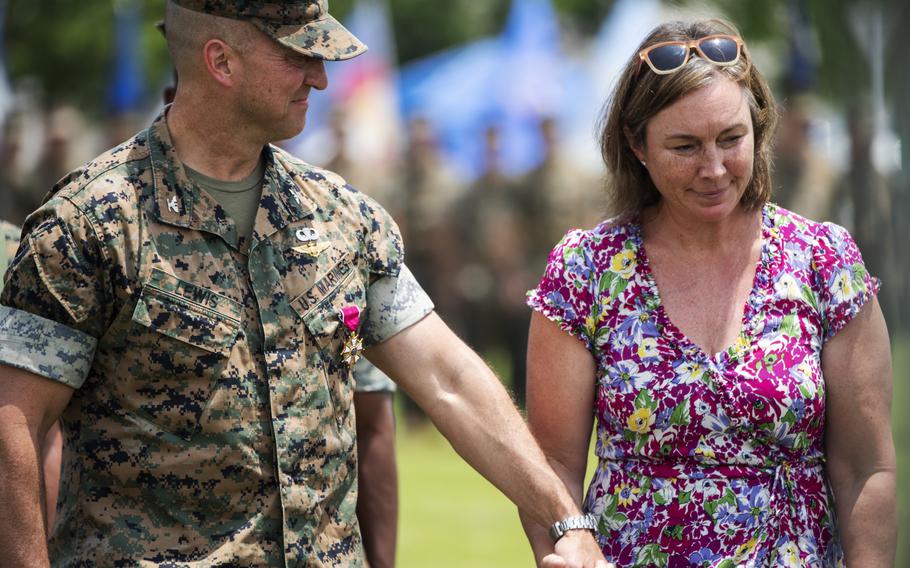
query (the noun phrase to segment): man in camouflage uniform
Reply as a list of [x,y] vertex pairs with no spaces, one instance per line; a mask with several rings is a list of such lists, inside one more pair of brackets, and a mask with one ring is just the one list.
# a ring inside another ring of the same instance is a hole
[[[364,342],[369,358],[398,382],[422,406],[459,452],[542,526],[579,513],[578,505],[546,462],[497,379],[443,324],[403,263],[399,233],[387,213],[332,173],[309,166],[269,144],[303,129],[309,91],[327,86],[323,61],[352,58],[366,48],[326,12],[325,1],[170,0],[167,10],[168,41],[181,81],[175,101],[147,130],[67,176],[28,220],[0,302],[0,444],[0,551],[12,566],[60,566],[362,566],[362,546],[355,515],[357,486],[351,370]],[[42,436],[60,417],[65,441],[59,517],[46,547],[39,463]],[[244,228],[228,211],[242,211],[234,199],[221,202],[199,188],[205,179],[241,183],[254,178],[258,200],[252,227]],[[574,529],[557,541],[548,563],[572,566],[606,566],[590,533]]]
[[[396,384],[366,359],[362,358],[356,362],[353,371],[354,394],[353,399],[356,420],[358,479],[357,520],[361,530],[365,559],[371,568],[394,568],[397,545],[398,504],[398,479],[395,449],[395,422],[393,400]],[[45,448],[45,485],[48,489],[47,503],[50,508],[56,505],[57,489],[47,481],[49,477],[59,479],[59,454],[62,447],[59,428],[55,426],[48,437],[55,441],[56,453]],[[168,85],[163,92],[164,105],[168,105],[174,102],[178,77],[174,72],[174,85]],[[155,25],[164,38],[167,33],[163,19]],[[53,527],[53,513],[49,508],[47,526]],[[346,178],[346,172],[333,167],[328,168]],[[55,475],[54,462],[58,467]]]

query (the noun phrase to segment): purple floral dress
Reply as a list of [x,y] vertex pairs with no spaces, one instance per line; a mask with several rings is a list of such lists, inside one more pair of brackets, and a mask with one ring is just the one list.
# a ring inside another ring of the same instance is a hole
[[711,356],[692,343],[667,317],[645,255],[639,226],[635,220],[609,220],[590,231],[571,230],[551,253],[547,270],[538,287],[529,293],[528,304],[584,343],[597,362],[595,407],[597,468],[586,495],[585,510],[599,517],[599,541],[607,558],[622,567],[844,566],[831,495],[824,468],[825,386],[820,366],[822,347],[877,293],[880,283],[866,273],[859,251],[847,231],[837,225],[812,222],[771,204],[763,208],[762,251],[737,341],[727,349]]

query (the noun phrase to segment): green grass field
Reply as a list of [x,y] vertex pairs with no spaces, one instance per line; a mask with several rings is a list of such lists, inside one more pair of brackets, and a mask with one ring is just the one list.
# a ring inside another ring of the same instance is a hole
[[[513,505],[459,458],[444,439],[432,428],[408,429],[400,422],[398,441],[401,511],[399,530],[398,566],[402,568],[492,568],[533,567],[533,559]],[[904,337],[895,342],[894,357],[894,385],[893,424],[898,456],[898,479],[899,527],[910,527],[910,414],[906,411],[910,398],[910,385],[906,382],[910,369],[910,337]],[[910,539],[905,538],[899,542],[897,566],[910,566]]]
[[398,443],[400,493],[400,512],[398,566],[402,568],[461,568],[465,567],[490,568],[533,567],[533,557],[520,525],[515,507],[458,456],[431,425],[425,429],[400,431]]

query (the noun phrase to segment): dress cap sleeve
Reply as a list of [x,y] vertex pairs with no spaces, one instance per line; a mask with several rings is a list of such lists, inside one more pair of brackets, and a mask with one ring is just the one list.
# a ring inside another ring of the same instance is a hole
[[562,330],[579,339],[585,344],[589,351],[593,351],[593,329],[588,325],[594,306],[591,282],[597,272],[594,267],[587,232],[582,230],[573,230],[568,232],[550,253],[546,270],[537,287],[527,293],[527,303],[530,307],[556,323]]
[[846,324],[850,322],[868,301],[879,292],[881,284],[879,279],[872,276],[868,273],[857,245],[847,230],[833,223],[823,223],[819,232],[814,258],[820,286],[820,308],[823,321],[825,343],[835,336]]

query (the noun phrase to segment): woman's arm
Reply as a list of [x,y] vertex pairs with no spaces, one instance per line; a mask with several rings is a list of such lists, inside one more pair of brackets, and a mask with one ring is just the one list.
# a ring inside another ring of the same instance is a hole
[[877,301],[874,297],[847,325],[824,346],[822,353],[822,367],[826,389],[826,439],[827,471],[832,484],[839,527],[848,566],[877,567],[890,567],[894,564],[897,528],[895,499],[896,473],[895,451],[891,431],[890,409],[892,389],[890,347],[886,325]]
[[[583,485],[593,421],[593,409],[595,389],[595,362],[583,343],[560,329],[557,324],[535,311],[532,315],[529,333],[528,351],[527,404],[529,426],[551,466],[563,481],[573,499],[580,505],[583,497]],[[520,511],[522,522],[538,563],[548,554],[553,553],[553,543],[547,528],[537,524]]]

